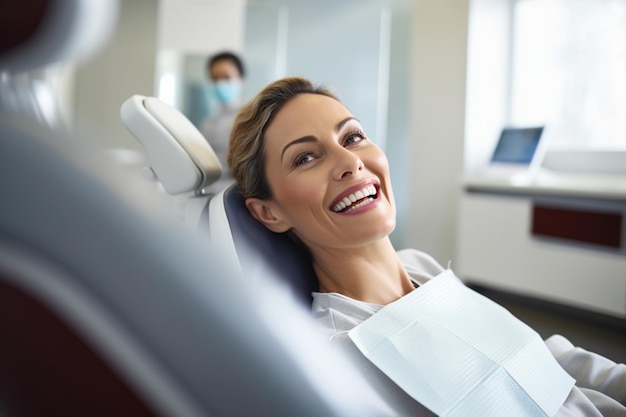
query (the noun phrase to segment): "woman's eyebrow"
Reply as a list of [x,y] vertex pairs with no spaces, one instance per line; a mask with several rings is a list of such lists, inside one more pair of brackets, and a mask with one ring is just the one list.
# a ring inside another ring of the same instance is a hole
[[337,124],[335,129],[337,133],[339,131],[343,128],[344,125],[353,120],[360,123],[358,119],[352,116],[351,116],[342,120]]
[[291,146],[299,143],[312,142],[316,142],[317,138],[311,135],[308,135],[294,140],[290,142],[284,147],[282,152],[281,155],[281,163],[286,150]]
[[[311,135],[309,135],[296,139],[295,139],[287,144],[283,149],[281,156],[281,162],[286,151],[290,146],[301,143],[312,142],[316,142],[317,138]],[[336,132],[340,131],[346,124],[352,120],[359,121],[355,117],[351,116],[340,121],[335,127]]]

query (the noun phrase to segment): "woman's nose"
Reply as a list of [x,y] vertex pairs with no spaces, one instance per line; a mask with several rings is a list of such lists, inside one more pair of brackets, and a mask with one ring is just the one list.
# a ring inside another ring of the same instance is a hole
[[363,170],[364,166],[363,162],[357,154],[345,148],[341,147],[335,152],[334,159],[335,161],[333,171],[333,179],[340,180],[355,174],[359,171]]

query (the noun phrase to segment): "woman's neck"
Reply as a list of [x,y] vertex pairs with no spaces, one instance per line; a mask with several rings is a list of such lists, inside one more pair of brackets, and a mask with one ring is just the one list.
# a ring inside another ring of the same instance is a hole
[[362,301],[383,305],[388,304],[398,299],[414,289],[413,283],[401,262],[388,238],[387,238],[365,247],[336,250],[313,250],[314,266],[320,285],[320,292],[335,292]]

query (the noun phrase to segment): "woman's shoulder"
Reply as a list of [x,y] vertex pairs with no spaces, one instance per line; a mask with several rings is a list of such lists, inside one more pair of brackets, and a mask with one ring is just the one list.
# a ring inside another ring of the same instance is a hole
[[438,263],[431,255],[416,249],[403,249],[396,252],[412,279],[420,284],[422,284],[445,271],[445,268]]

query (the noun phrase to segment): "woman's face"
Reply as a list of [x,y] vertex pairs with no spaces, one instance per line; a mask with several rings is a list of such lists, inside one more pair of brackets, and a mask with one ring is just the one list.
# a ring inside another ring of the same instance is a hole
[[265,140],[266,175],[274,196],[270,201],[257,200],[247,205],[267,227],[277,232],[283,232],[290,229],[310,248],[345,248],[365,245],[388,235],[395,227],[395,206],[390,182],[388,162],[382,150],[367,138],[360,123],[345,106],[330,97],[314,94],[301,94],[288,101],[276,115],[266,131]]

